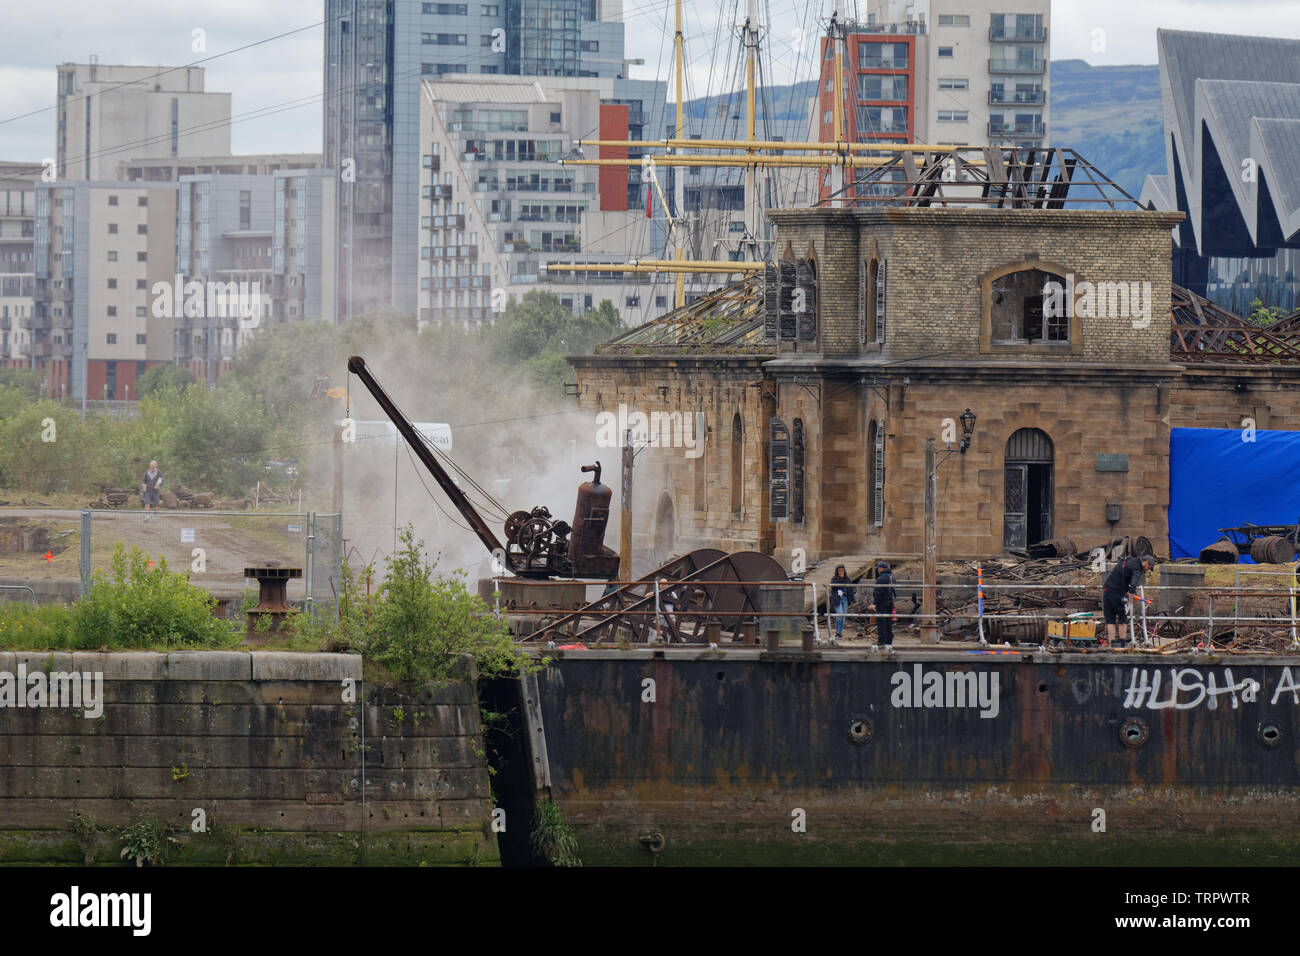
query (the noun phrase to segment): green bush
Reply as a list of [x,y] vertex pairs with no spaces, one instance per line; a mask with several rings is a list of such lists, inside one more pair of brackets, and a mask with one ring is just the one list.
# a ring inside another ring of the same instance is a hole
[[128,554],[120,543],[111,561],[109,574],[96,570],[88,593],[72,605],[72,640],[75,647],[215,648],[231,646],[241,639],[235,623],[212,617],[213,599],[205,591],[190,584],[186,577],[169,570],[163,557],[151,568],[148,556],[134,546]]
[[494,616],[482,599],[467,590],[462,575],[435,574],[435,566],[422,559],[423,541],[416,542],[409,524],[400,531],[400,549],[387,559],[386,579],[373,600],[358,597],[354,584],[345,581],[341,618],[335,633],[340,642],[382,666],[390,677],[399,681],[436,681],[452,679],[457,658],[463,654],[472,654],[482,678],[515,674],[531,666],[531,659],[516,646],[504,621]]

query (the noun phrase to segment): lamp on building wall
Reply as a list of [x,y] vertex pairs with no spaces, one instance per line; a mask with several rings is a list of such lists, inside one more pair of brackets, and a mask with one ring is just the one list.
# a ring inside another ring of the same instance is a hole
[[959,446],[960,453],[964,454],[971,444],[976,415],[972,412],[970,408],[966,408],[964,412],[960,417],[962,429],[962,436]]

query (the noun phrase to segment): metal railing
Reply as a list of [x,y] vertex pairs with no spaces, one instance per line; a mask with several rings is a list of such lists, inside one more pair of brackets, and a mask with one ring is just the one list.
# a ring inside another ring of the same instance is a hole
[[[635,598],[638,604],[654,598],[654,609],[503,607],[497,604],[497,613],[542,619],[580,613],[577,620],[608,621],[622,617],[704,621],[725,618],[738,622],[730,631],[739,636],[741,622],[759,623],[768,618],[803,619],[812,627],[816,642],[821,643],[823,630],[833,634],[838,616],[829,603],[829,583],[812,581],[724,581],[663,579],[659,581],[610,581],[609,587],[640,585],[651,592]],[[1153,649],[1161,645],[1157,633],[1163,625],[1205,625],[1205,647],[1213,640],[1216,622],[1223,628],[1289,630],[1291,651],[1300,651],[1300,565],[1286,572],[1238,569],[1233,588],[1211,585],[1143,585],[1140,589],[1140,613],[1126,617],[1135,644]],[[1074,592],[1062,601],[1077,601],[1082,594],[1094,597],[1093,611],[1077,610],[1063,620],[1100,622],[1101,584],[1042,583],[987,581],[978,576],[976,582],[948,582],[929,585],[917,580],[893,580],[894,591],[924,594],[924,590],[971,592],[958,606],[925,614],[919,609],[900,611],[896,604],[889,614],[905,623],[935,629],[958,620],[965,629],[974,628],[981,645],[997,626],[1017,622],[1047,622],[1045,607],[988,610],[985,601],[986,594],[996,598],[999,592],[1028,593],[1039,591]],[[705,590],[735,588],[807,588],[812,608],[756,611],[662,606],[659,601],[660,592],[691,583]],[[1148,611],[1153,602],[1146,594],[1164,591],[1205,595],[1207,602],[1206,614],[1181,613],[1185,603],[1174,614]],[[1280,616],[1242,615],[1239,600],[1243,598],[1284,598]],[[1286,576],[1290,581],[1283,587],[1252,587],[1239,584],[1242,575]],[[592,584],[586,581],[530,581],[510,579],[515,585],[540,586],[559,584]],[[844,621],[878,619],[882,613],[844,611]],[[1215,612],[1215,597],[1233,600],[1232,616]],[[868,579],[852,584],[856,593],[870,592],[875,583]]]

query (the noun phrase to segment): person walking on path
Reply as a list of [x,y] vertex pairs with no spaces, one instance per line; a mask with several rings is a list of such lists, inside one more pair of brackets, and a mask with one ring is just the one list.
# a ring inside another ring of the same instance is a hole
[[848,576],[844,564],[836,565],[834,574],[830,582],[830,604],[834,617],[835,641],[841,640],[845,620],[845,616],[854,596],[854,588]]
[[148,469],[143,476],[142,481],[144,492],[144,505],[146,512],[156,512],[159,504],[161,487],[163,479],[156,460],[150,460]]
[[893,619],[896,591],[889,564],[883,561],[878,563],[872,603],[867,610],[876,614],[875,620],[878,634],[878,645],[872,650],[892,651],[893,631]]

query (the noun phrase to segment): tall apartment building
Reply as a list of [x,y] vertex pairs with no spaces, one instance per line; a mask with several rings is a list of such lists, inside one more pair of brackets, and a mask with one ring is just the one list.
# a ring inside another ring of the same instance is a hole
[[176,272],[177,185],[107,182],[41,183],[37,184],[33,260],[35,292],[34,314],[21,324],[29,337],[18,345],[19,356],[45,372],[47,395],[95,399],[127,399],[136,397],[135,380],[150,365],[172,360],[172,318],[157,315],[155,289],[161,284],[171,288]]
[[182,289],[181,307],[174,301],[166,313],[173,319],[174,360],[210,385],[229,368],[239,343],[270,317],[272,215],[273,188],[270,176],[236,175],[181,176],[179,184],[177,211],[177,278],[172,281]]
[[[843,82],[845,134],[848,141],[953,145],[1044,146],[1048,143],[1050,62],[1048,56],[1049,0],[869,0],[866,21],[847,24]],[[823,141],[833,140],[834,75],[830,42],[823,38],[817,126]],[[824,174],[820,193],[824,199],[831,191],[830,174]]]
[[86,64],[65,63],[58,66],[56,171],[58,180],[107,180],[115,176],[119,162],[129,158],[230,154],[230,94],[205,92],[202,67],[184,67],[103,65],[93,62]]
[[33,263],[36,184],[40,177],[40,167],[28,163],[0,162],[0,362],[10,365],[21,364],[17,346],[29,333],[21,328],[23,322],[32,315],[34,283]]
[[268,175],[281,170],[296,170],[319,169],[322,164],[322,154],[307,153],[263,154],[163,157],[133,157],[117,163],[115,179],[123,181],[178,182],[182,176],[209,175]]
[[560,160],[580,157],[575,141],[598,130],[602,138],[627,139],[631,108],[611,101],[615,81],[607,78],[448,77],[423,82],[421,128],[419,319],[423,321],[489,322],[493,317],[492,290],[499,289],[515,300],[532,288],[546,288],[577,313],[597,306],[608,297],[631,323],[643,321],[668,303],[673,278],[662,276],[659,290],[651,277],[614,273],[548,273],[548,262],[619,262],[662,255],[662,230],[646,216],[643,204],[628,202],[638,188],[626,168],[561,165]]
[[336,218],[339,311],[344,318],[384,305],[415,312],[419,274],[420,94],[422,77],[477,75],[591,76],[614,79],[610,101],[629,105],[631,137],[642,138],[639,123],[662,104],[663,96],[651,104],[642,97],[644,86],[626,81],[620,0],[500,0],[496,2],[434,3],[411,0],[326,0],[324,166],[340,171]]
[[240,346],[260,330],[284,322],[334,320],[332,217],[335,179],[333,170],[283,169],[270,174],[214,174],[180,177],[176,238],[179,283],[184,291],[184,308],[174,308],[174,362],[189,369],[201,380],[212,383],[229,369]]

